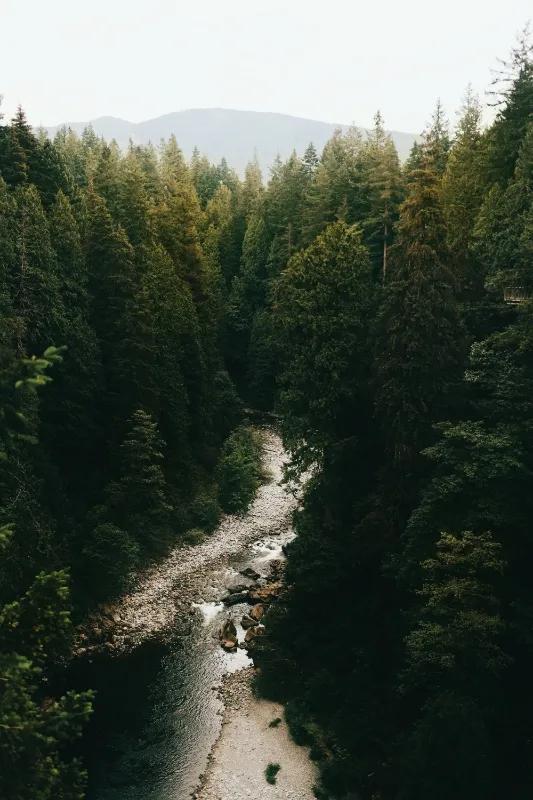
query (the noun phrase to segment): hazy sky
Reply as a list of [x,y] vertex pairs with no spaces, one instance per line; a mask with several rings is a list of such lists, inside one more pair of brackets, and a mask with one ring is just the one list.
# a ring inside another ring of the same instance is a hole
[[389,128],[417,132],[423,128],[439,95],[452,120],[467,83],[483,94],[498,56],[505,56],[533,10],[531,0],[402,0],[216,0],[0,0],[0,94],[4,95],[3,111],[9,116],[20,102],[33,124],[52,124],[112,115],[138,121],[189,107],[222,107],[283,112],[333,122],[369,125],[377,107],[381,108]]

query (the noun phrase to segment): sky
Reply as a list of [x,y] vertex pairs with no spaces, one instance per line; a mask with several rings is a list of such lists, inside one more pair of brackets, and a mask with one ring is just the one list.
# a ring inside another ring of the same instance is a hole
[[2,110],[8,118],[21,103],[33,125],[49,125],[110,115],[136,122],[187,108],[221,107],[286,113],[331,122],[369,126],[377,107],[382,111],[389,129],[420,132],[428,121],[439,96],[452,121],[469,82],[483,99],[498,57],[507,56],[518,33],[533,14],[532,0],[448,0],[439,3],[414,0],[188,0],[0,0],[0,93],[4,96]]

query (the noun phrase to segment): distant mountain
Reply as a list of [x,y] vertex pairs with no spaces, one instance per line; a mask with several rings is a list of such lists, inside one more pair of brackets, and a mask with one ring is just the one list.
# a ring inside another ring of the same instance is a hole
[[[155,143],[174,134],[186,156],[190,157],[195,146],[214,163],[225,157],[229,164],[242,173],[247,162],[253,158],[255,152],[263,171],[270,166],[278,154],[284,159],[294,150],[301,155],[310,141],[320,151],[336,129],[349,127],[284,114],[223,109],[191,109],[165,115],[139,123],[134,123],[114,117],[102,117],[85,122],[69,122],[64,124],[80,134],[89,124],[100,135],[109,140],[114,138],[121,147],[127,146],[129,139],[138,144]],[[412,134],[393,131],[392,135],[401,159],[406,157],[416,137]],[[45,129],[52,137],[63,125]]]

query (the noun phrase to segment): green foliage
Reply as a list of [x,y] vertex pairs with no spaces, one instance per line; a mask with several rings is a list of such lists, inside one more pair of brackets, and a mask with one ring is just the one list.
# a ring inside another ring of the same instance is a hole
[[130,577],[139,563],[139,546],[137,542],[130,534],[111,523],[102,523],[94,528],[88,535],[83,549],[84,577],[87,583],[88,593],[99,599],[118,595],[128,588]]
[[10,654],[3,653],[0,657],[0,792],[3,797],[24,800],[52,800],[59,797],[69,800],[81,800],[84,795],[86,774],[77,759],[68,758],[64,755],[73,740],[80,736],[83,726],[90,717],[92,696],[91,692],[79,693],[69,692],[59,699],[43,698],[39,688],[42,673],[29,659],[16,653]]
[[276,783],[277,776],[281,768],[281,767],[278,763],[274,763],[270,762],[265,769],[265,777],[267,782],[272,785],[275,785]]
[[257,163],[250,164],[242,181],[224,160],[213,166],[196,151],[188,165],[174,137],[159,148],[130,145],[125,155],[87,129],[80,137],[64,129],[52,141],[36,136],[21,110],[0,131],[0,742],[0,796],[20,800],[79,799],[84,794],[84,770],[70,755],[90,711],[90,694],[68,692],[61,698],[45,696],[49,680],[69,657],[72,639],[71,604],[80,618],[89,605],[126,590],[132,574],[178,540],[196,544],[218,525],[219,510],[244,514],[263,479],[260,440],[242,420],[243,406],[278,411],[290,460],[286,479],[309,480],[295,522],[298,538],[288,546],[287,595],[269,610],[267,632],[255,646],[261,689],[287,702],[287,720],[296,738],[309,744],[323,776],[317,796],[359,796],[365,800],[468,800],[531,795],[531,694],[533,601],[530,572],[533,454],[533,329],[531,318],[533,215],[531,202],[533,153],[531,48],[524,36],[495,85],[499,107],[494,122],[482,132],[478,102],[469,94],[452,138],[441,105],[403,168],[379,112],[370,134],[338,130],[319,155],[313,147],[275,163],[265,186]]
[[223,445],[216,472],[216,477],[219,489],[219,500],[221,508],[227,513],[242,514],[249,508],[264,477],[262,466],[262,449],[260,436],[252,429],[243,424],[231,434]]
[[186,545],[191,545],[193,546],[201,544],[205,541],[206,537],[206,532],[202,529],[197,528],[193,528],[184,532],[183,541]]
[[432,420],[439,417],[439,408],[449,411],[460,375],[464,357],[464,343],[453,291],[453,280],[449,266],[445,237],[446,231],[440,202],[437,174],[429,169],[421,169],[413,174],[409,194],[400,211],[397,240],[391,258],[393,264],[378,322],[378,380],[377,407],[394,459],[398,464],[412,462],[414,455],[427,441]]
[[[240,402],[222,358],[223,273],[237,269],[248,209],[259,189],[252,169],[245,190],[225,163],[216,168],[212,203],[200,204],[189,169],[174,139],[160,150],[131,146],[123,157],[115,143],[107,145],[89,129],[80,137],[62,130],[53,143],[35,135],[21,110],[9,125],[0,127],[0,487],[0,604],[3,682],[0,686],[0,796],[20,799],[82,798],[86,779],[81,765],[71,760],[72,746],[89,714],[89,695],[68,693],[62,698],[45,697],[43,689],[70,656],[72,643],[69,572],[73,575],[73,598],[78,619],[93,603],[124,592],[135,570],[163,552],[185,528],[188,517],[212,531],[220,515],[216,501],[201,494],[211,484],[220,447],[240,419]],[[54,364],[54,381],[47,373]]]
[[139,408],[131,417],[126,437],[120,447],[121,455],[120,478],[109,485],[106,492],[107,498],[107,513],[114,522],[125,530],[146,554],[151,555],[161,552],[170,540],[173,507],[167,501],[167,487],[162,467],[163,455],[162,449],[164,445],[158,434],[157,426],[148,413]]
[[282,365],[279,380],[281,389],[279,405],[283,418],[283,435],[292,452],[293,461],[302,470],[317,462],[321,463],[327,450],[342,446],[342,441],[358,434],[358,423],[368,406],[367,384],[369,379],[369,328],[376,295],[372,282],[369,259],[358,229],[339,222],[328,227],[311,246],[292,258],[276,285],[275,320]]
[[213,532],[219,523],[220,517],[220,508],[216,499],[206,494],[199,495],[191,504],[190,511],[191,520],[194,526],[203,529],[209,533]]
[[[294,526],[299,536],[288,546],[287,595],[267,615],[267,632],[254,651],[260,691],[286,703],[287,722],[297,741],[309,744],[322,772],[318,796],[357,796],[370,800],[480,799],[531,794],[530,673],[533,663],[533,600],[529,570],[533,428],[533,362],[531,296],[531,51],[525,40],[513,55],[495,123],[482,133],[479,103],[469,93],[454,138],[450,138],[441,105],[398,177],[379,117],[367,144],[340,132],[328,144],[318,164],[311,159],[302,211],[291,219],[308,248],[292,255],[278,277],[261,284],[267,315],[272,307],[277,342],[277,384],[284,439],[291,456],[287,477],[308,480]],[[353,222],[359,222],[372,267],[366,280],[355,248]],[[512,288],[524,301],[513,306],[502,301]],[[351,230],[352,256],[344,258],[341,244]],[[386,218],[393,227],[390,243],[384,235]],[[270,222],[266,208],[253,224]],[[383,291],[375,286],[385,271]]]

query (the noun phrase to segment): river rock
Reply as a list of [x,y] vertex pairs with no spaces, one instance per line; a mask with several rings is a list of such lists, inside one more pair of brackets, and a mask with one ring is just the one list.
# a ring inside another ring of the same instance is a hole
[[258,603],[251,608],[249,612],[249,616],[257,623],[262,617],[264,613],[265,609],[264,604]]
[[261,587],[253,587],[248,593],[249,600],[254,603],[270,603],[278,597],[282,588],[281,582],[273,582]]
[[241,624],[242,626],[245,630],[256,625],[257,625],[257,620],[249,615],[248,614],[244,614],[241,620]]
[[224,623],[220,630],[220,634],[219,635],[222,647],[228,651],[234,651],[237,646],[238,640],[236,628],[232,618],[230,616]]
[[250,628],[246,632],[244,642],[249,643],[259,636],[264,635],[265,631],[265,626],[261,625],[256,625]]
[[249,584],[237,583],[232,584],[230,582],[226,587],[227,591],[231,594],[246,592],[249,588]]
[[233,593],[222,599],[223,603],[227,606],[231,606],[240,603],[247,602],[249,595],[248,591],[243,591],[239,592]]
[[270,562],[270,576],[275,579],[279,577],[283,571],[284,567],[283,561],[279,559],[275,559]]
[[249,567],[248,567],[243,570],[239,573],[243,576],[255,581],[256,580],[257,580],[261,577],[259,573],[256,572],[253,568]]

